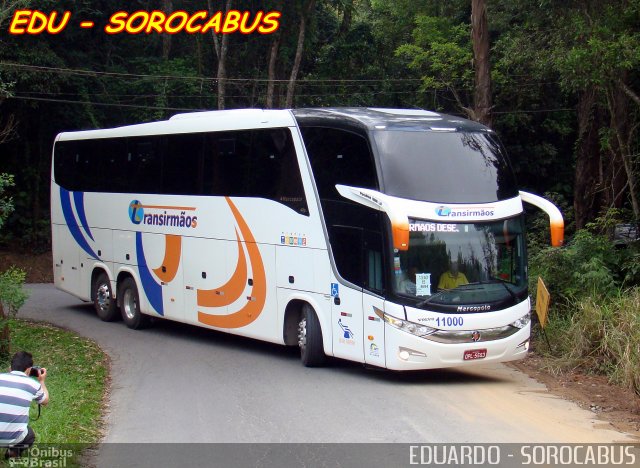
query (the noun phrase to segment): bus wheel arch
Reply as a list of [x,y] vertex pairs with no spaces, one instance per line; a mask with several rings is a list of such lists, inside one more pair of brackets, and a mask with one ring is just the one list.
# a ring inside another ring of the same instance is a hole
[[297,299],[293,299],[286,306],[283,324],[283,341],[286,346],[298,346],[298,328],[302,315],[304,305],[308,303],[303,300]]
[[118,309],[117,301],[113,294],[112,285],[108,273],[103,268],[97,267],[93,270],[91,277],[91,298],[97,315],[102,321],[109,322],[117,320],[120,316]]
[[299,318],[297,336],[300,349],[302,362],[305,367],[318,367],[323,365],[326,360],[326,356],[324,352],[322,329],[316,312],[312,306],[305,302],[302,307],[302,312]]

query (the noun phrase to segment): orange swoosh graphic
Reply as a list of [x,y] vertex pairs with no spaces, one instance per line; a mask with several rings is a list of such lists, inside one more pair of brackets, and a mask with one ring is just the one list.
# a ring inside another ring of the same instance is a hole
[[223,328],[239,328],[247,325],[255,321],[262,312],[266,299],[266,276],[262,259],[256,242],[248,226],[238,210],[229,197],[225,197],[235,219],[245,243],[249,257],[249,261],[251,265],[253,278],[252,297],[240,310],[234,313],[226,315],[220,315],[210,314],[198,311],[198,319],[201,323],[212,326]]
[[[181,254],[181,236],[175,235],[165,235],[165,256],[163,261],[161,267],[152,270],[160,280],[167,283],[173,280],[178,270]],[[162,267],[166,267],[163,273]]]
[[197,305],[205,307],[220,307],[229,305],[236,301],[242,294],[247,284],[247,266],[245,254],[239,234],[236,229],[237,244],[238,246],[238,261],[235,272],[226,284],[219,288],[204,290],[197,290]]

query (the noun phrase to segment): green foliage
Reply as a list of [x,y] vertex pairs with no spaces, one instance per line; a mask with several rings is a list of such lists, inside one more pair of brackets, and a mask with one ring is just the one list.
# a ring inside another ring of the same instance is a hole
[[[453,24],[448,18],[420,15],[415,20],[416,26],[413,32],[413,42],[409,44],[402,44],[395,53],[407,61],[409,68],[417,71],[421,74],[423,90],[436,89],[452,91],[458,101],[461,93],[470,92],[473,84],[473,70],[470,66],[472,59],[472,52],[470,42],[470,27],[467,23]],[[460,101],[460,105],[469,106],[469,103]]]
[[13,201],[11,197],[6,196],[6,189],[15,186],[14,176],[9,174],[4,173],[0,173],[0,228],[1,230],[7,218],[12,212],[14,208],[13,205]]
[[588,371],[607,375],[613,382],[640,392],[640,287],[627,290],[618,289],[605,300],[592,296],[583,298],[575,304],[575,312],[571,318],[565,321],[551,333],[553,341],[560,346],[558,359],[554,360],[554,364],[562,368],[574,368],[579,367]]
[[620,268],[621,252],[617,251],[609,239],[602,235],[597,235],[585,230],[580,230],[570,242],[563,248],[545,248],[530,256],[530,272],[531,290],[536,291],[535,283],[539,275],[543,278],[554,300],[554,310],[561,313],[571,313],[572,309],[571,304],[577,299],[585,297],[606,297],[617,292],[622,274]]
[[[13,317],[24,303],[28,297],[27,293],[23,288],[26,276],[26,272],[13,266],[0,274],[0,327],[3,331],[0,346],[0,354],[8,352],[10,338],[7,327],[7,320]],[[0,229],[8,216],[13,210],[13,204],[12,199],[6,196],[5,189],[14,185],[13,175],[0,174]]]
[[4,305],[5,316],[13,316],[22,306],[28,297],[28,293],[22,288],[27,274],[22,270],[13,266],[2,273],[0,273],[0,299]]

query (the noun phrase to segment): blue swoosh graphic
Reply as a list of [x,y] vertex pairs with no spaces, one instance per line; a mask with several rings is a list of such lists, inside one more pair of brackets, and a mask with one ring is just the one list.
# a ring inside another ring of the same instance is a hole
[[145,293],[150,303],[160,316],[164,315],[163,309],[162,290],[161,285],[156,282],[148,268],[144,252],[141,232],[136,232],[136,254],[140,278]]
[[91,248],[82,234],[73,213],[71,205],[70,192],[61,187],[60,188],[60,196],[63,213],[67,226],[71,234],[78,244],[88,255],[97,260],[99,260],[99,258]]
[[84,192],[73,192],[74,201],[77,213],[83,228],[86,233],[92,241],[95,241],[94,237],[93,237],[87,222],[85,210],[84,205]]

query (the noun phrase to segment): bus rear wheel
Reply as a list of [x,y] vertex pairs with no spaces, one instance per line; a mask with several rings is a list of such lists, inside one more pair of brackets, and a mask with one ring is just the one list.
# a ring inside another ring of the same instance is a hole
[[298,327],[298,342],[301,352],[301,359],[304,366],[309,367],[317,367],[323,365],[326,359],[323,348],[322,332],[319,321],[312,307],[307,304],[303,306],[302,315]]
[[105,273],[99,273],[96,277],[92,285],[92,295],[91,295],[97,316],[103,321],[108,322],[115,321],[119,316],[116,300],[114,300],[111,288],[111,283],[108,277]]
[[120,303],[120,307],[123,320],[127,327],[134,329],[141,329],[146,327],[150,324],[150,319],[148,316],[141,313],[139,307],[139,297],[137,287],[134,280],[130,277],[124,279],[120,286],[118,295]]

